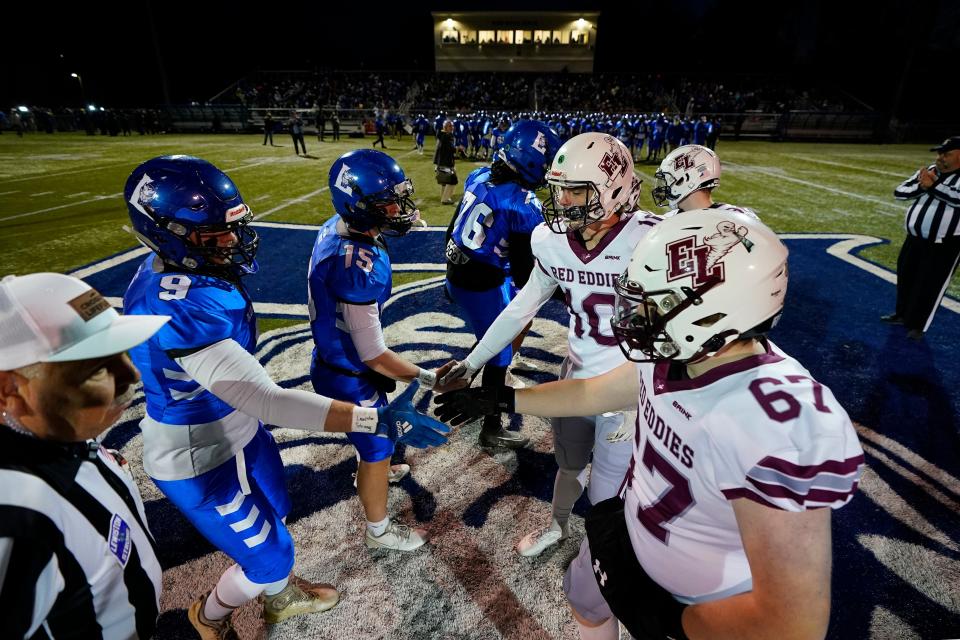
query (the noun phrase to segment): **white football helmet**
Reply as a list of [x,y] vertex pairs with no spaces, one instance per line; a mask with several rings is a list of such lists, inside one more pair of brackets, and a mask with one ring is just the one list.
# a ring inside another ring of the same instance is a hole
[[639,362],[670,360],[692,363],[714,354],[733,340],[765,334],[778,320],[782,311],[787,285],[787,248],[772,231],[755,217],[722,209],[701,209],[664,219],[640,240],[633,253],[626,272],[615,282],[616,306],[611,324],[621,348],[628,359]]
[[680,202],[690,194],[698,190],[715,187],[719,184],[721,165],[717,154],[705,146],[698,145],[684,145],[669,153],[661,163],[655,175],[657,184],[652,193],[653,200],[657,206],[664,207],[677,208]]
[[632,157],[627,147],[615,137],[603,133],[591,132],[573,137],[560,147],[546,176],[551,195],[544,204],[543,214],[549,228],[556,233],[564,233],[580,229],[591,224],[634,209],[639,198],[641,179],[634,174]]

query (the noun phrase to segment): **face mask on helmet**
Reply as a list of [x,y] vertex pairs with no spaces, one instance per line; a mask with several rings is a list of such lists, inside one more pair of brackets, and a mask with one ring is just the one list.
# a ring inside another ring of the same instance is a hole
[[787,249],[774,233],[753,216],[722,210],[706,209],[690,211],[664,220],[653,228],[636,246],[627,270],[615,283],[615,307],[611,325],[622,351],[628,359],[639,362],[674,361],[692,363],[713,355],[735,340],[763,335],[776,323],[782,311],[787,285]]
[[331,167],[329,177],[330,192],[335,210],[352,230],[363,233],[375,229],[386,235],[397,236],[407,233],[419,218],[419,212],[412,198],[414,191],[413,185],[396,162],[387,154],[371,149],[362,149],[349,152],[340,157]]
[[412,198],[414,191],[412,182],[408,179],[397,184],[391,189],[363,198],[357,203],[357,207],[364,208],[373,214],[378,221],[377,225],[383,234],[389,236],[401,236],[407,233],[419,219],[420,213]]
[[655,175],[656,185],[652,192],[652,198],[657,206],[676,208],[682,200],[695,191],[716,187],[719,183],[721,169],[719,160],[713,151],[699,145],[686,145],[676,149],[665,157]]
[[575,231],[634,209],[640,192],[641,181],[634,171],[630,152],[622,142],[609,135],[591,132],[576,136],[567,141],[558,151],[546,177],[550,190],[550,196],[544,203],[544,217],[551,230],[557,233]]
[[252,213],[229,178],[210,163],[190,156],[163,156],[143,163],[129,176],[125,190],[133,233],[140,242],[155,252],[167,263],[189,270],[229,278],[255,273],[257,269],[255,258],[260,238],[250,225],[253,219]]
[[550,196],[543,202],[543,216],[549,228],[555,233],[561,234],[577,231],[609,217],[602,204],[600,194],[595,185],[589,182],[581,183],[567,183],[561,184],[549,183]]

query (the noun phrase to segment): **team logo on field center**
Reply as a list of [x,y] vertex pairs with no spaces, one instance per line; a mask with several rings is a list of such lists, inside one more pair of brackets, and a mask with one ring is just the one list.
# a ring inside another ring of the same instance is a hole
[[738,244],[743,244],[749,253],[755,243],[745,238],[749,230],[743,226],[737,227],[732,221],[722,221],[717,226],[717,233],[704,237],[702,246],[698,244],[696,235],[689,236],[667,244],[666,249],[668,260],[667,282],[687,277],[692,277],[694,287],[699,287],[714,279],[725,280],[723,258]]

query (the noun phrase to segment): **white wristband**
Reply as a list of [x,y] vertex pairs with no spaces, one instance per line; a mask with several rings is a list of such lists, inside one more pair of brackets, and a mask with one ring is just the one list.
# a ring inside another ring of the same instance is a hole
[[436,386],[437,378],[436,373],[432,371],[421,368],[418,369],[417,379],[424,388],[432,389]]
[[379,415],[378,409],[369,407],[360,407],[358,406],[353,408],[351,423],[351,432],[372,434],[376,433]]

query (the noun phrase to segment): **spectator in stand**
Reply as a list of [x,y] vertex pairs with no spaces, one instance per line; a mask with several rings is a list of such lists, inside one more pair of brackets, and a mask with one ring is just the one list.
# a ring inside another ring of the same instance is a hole
[[339,141],[340,137],[340,123],[339,112],[335,110],[331,116],[332,134],[332,139],[335,141]]
[[710,129],[707,138],[707,145],[711,150],[715,150],[716,145],[720,134],[721,124],[721,118],[716,116],[711,120]]

